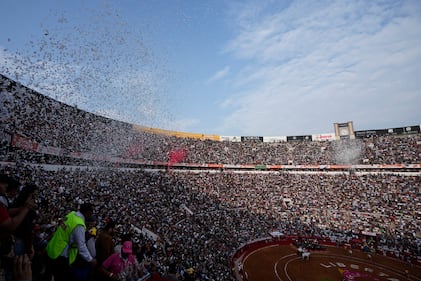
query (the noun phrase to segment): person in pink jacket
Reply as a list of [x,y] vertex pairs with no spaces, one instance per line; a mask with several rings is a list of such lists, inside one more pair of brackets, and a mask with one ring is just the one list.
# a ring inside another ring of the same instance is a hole
[[124,241],[120,253],[115,253],[110,256],[102,263],[100,271],[111,280],[118,280],[120,281],[133,280],[136,278],[141,276],[143,272],[135,257],[132,253],[132,241]]

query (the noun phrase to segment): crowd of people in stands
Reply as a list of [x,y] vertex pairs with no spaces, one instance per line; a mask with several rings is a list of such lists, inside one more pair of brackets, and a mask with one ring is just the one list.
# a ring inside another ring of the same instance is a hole
[[[10,191],[2,190],[2,195],[10,198],[1,203],[7,210],[0,222],[1,233],[13,233],[14,250],[20,258],[13,262],[2,261],[2,267],[9,263],[4,275],[15,280],[24,280],[13,271],[13,264],[25,264],[32,257],[32,280],[47,280],[53,272],[48,269],[48,245],[63,222],[63,218],[72,211],[82,212],[88,203],[92,204],[92,213],[97,217],[92,222],[86,216],[86,240],[102,240],[106,234],[116,248],[108,256],[117,253],[117,258],[130,253],[135,256],[142,273],[164,280],[231,280],[230,256],[244,243],[267,236],[274,228],[285,234],[325,237],[343,244],[362,231],[377,233],[380,248],[416,256],[421,254],[420,203],[421,180],[419,175],[380,174],[341,173],[245,172],[217,170],[207,171],[170,171],[120,168],[93,161],[84,161],[92,167],[75,169],[58,165],[48,170],[33,164],[44,163],[62,164],[63,157],[55,157],[14,148],[8,143],[1,144],[1,160],[13,162],[2,167],[0,172],[20,182]],[[71,152],[88,152],[126,158],[162,162],[167,162],[169,153],[175,149],[187,150],[183,162],[201,164],[338,164],[360,163],[371,164],[408,164],[421,163],[421,136],[377,136],[358,140],[323,142],[300,141],[273,143],[241,142],[222,142],[173,137],[137,131],[129,124],[97,116],[63,104],[41,95],[1,76],[0,84],[1,100],[5,107],[0,108],[0,131],[4,134],[19,134],[37,143],[62,149],[65,155]],[[99,257],[94,263],[95,273],[117,278],[111,262]],[[67,157],[64,163],[78,165],[79,161]],[[101,249],[91,245],[91,249],[101,256]],[[9,219],[15,224],[1,225]],[[85,254],[85,262],[92,262],[89,256]],[[24,195],[15,198],[16,193]],[[113,225],[110,233],[110,221]]]
[[[96,217],[95,228],[102,230],[110,220],[115,222],[114,245],[122,244],[122,237],[130,235],[134,250],[140,263],[144,264],[146,270],[155,270],[165,277],[175,271],[180,281],[182,276],[188,280],[190,274],[199,280],[231,280],[230,256],[244,243],[267,236],[269,232],[275,229],[285,234],[324,237],[340,243],[347,243],[362,231],[377,233],[379,238],[378,248],[414,256],[421,255],[421,230],[416,221],[419,216],[419,193],[421,182],[419,176],[409,176],[374,174],[363,175],[349,174],[330,175],[326,174],[257,173],[213,172],[179,172],[105,169],[71,170],[62,169],[50,171],[30,166],[5,168],[2,172],[13,175],[22,183],[33,183],[39,187],[36,198],[37,216],[34,221],[39,237],[50,237],[67,213],[88,202],[92,203]],[[38,251],[40,245],[33,244]]]
[[86,112],[75,107],[66,105],[33,91],[0,75],[0,87],[2,102],[5,106],[0,109],[0,127],[2,131],[12,135],[19,134],[41,145],[60,148],[63,154],[67,155],[72,152],[89,152],[93,154],[149,161],[166,162],[171,151],[175,149],[184,149],[187,153],[183,161],[187,163],[206,164],[210,163],[239,165],[250,164],[289,164],[300,165],[309,164],[316,165],[339,164],[412,164],[421,162],[420,135],[395,137],[391,136],[373,136],[368,138],[344,141],[295,141],[270,143],[254,142],[225,142],[174,137],[156,134],[135,129],[131,124],[113,120]]

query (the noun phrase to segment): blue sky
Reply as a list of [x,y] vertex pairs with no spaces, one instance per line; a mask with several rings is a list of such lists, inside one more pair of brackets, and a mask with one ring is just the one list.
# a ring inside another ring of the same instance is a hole
[[154,127],[205,134],[281,136],[333,132],[333,123],[353,121],[355,130],[387,128],[421,124],[421,1],[222,1],[138,0],[105,1],[1,0],[2,12],[0,38],[0,72],[50,96],[83,109],[117,119]]

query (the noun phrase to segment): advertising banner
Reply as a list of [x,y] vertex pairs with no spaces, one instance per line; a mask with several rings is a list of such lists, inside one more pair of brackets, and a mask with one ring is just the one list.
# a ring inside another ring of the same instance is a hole
[[241,136],[221,136],[220,139],[222,141],[237,142],[241,142]]
[[395,128],[391,128],[387,130],[388,132],[388,134],[415,134],[420,133],[420,126],[416,125],[418,126],[410,126]]
[[312,135],[304,135],[302,136],[287,136],[287,141],[312,141]]
[[257,164],[256,166],[255,164],[255,169],[258,170],[266,170],[267,169],[266,165],[261,164]]
[[13,137],[12,142],[12,146],[24,149],[25,150],[31,151],[35,151],[36,152],[38,148],[38,144],[35,142],[27,138],[14,134]]
[[335,134],[333,133],[326,133],[324,134],[316,134],[312,135],[312,140],[315,141],[331,141],[335,140]]
[[59,156],[61,155],[61,148],[49,146],[45,146],[40,144],[39,146],[38,144],[38,152],[46,154],[54,155]]
[[384,129],[380,130],[369,130],[359,131],[355,131],[355,137],[357,138],[361,138],[375,136],[387,135],[388,134],[388,130],[387,129]]
[[156,128],[147,127],[139,125],[134,124],[132,127],[134,131],[139,131],[151,133],[155,134],[159,134],[163,135],[180,137],[187,138],[191,138],[205,140],[209,140],[220,141],[221,137],[218,135],[202,134],[198,133],[194,133],[175,131],[168,130]]
[[241,141],[244,142],[250,142],[248,141],[255,142],[263,142],[263,136],[241,136]]
[[271,136],[269,137],[263,137],[263,142],[285,142],[287,141],[287,137],[285,136]]
[[420,132],[420,128],[419,124],[414,126],[410,126],[393,128],[376,130],[369,130],[357,131],[356,130],[355,135],[357,138],[361,138],[374,136],[391,135],[396,135],[415,134],[419,134]]

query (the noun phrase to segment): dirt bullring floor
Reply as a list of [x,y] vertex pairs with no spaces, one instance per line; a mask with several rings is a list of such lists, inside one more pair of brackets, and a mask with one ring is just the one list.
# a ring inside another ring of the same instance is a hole
[[297,253],[296,247],[292,245],[277,245],[260,248],[244,256],[243,260],[244,280],[253,281],[328,281],[354,280],[356,281],[375,280],[399,281],[406,280],[421,280],[421,267],[417,266],[395,259],[378,255],[372,255],[370,259],[367,253],[356,250],[351,252],[343,248],[329,246],[326,250],[320,251],[311,251],[310,260],[303,260]]

